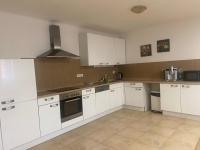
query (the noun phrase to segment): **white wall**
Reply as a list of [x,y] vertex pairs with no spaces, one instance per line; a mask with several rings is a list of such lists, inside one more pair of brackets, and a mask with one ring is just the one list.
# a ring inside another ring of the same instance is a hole
[[[127,40],[126,42],[127,58],[127,62],[130,63],[136,63],[153,62],[164,61],[177,60],[198,59],[200,58],[200,20],[191,20],[187,21],[182,21],[160,25],[139,30],[130,32],[126,35]],[[158,53],[157,52],[156,44],[157,40],[167,39],[165,38],[169,38],[171,42],[171,48],[170,52]],[[140,57],[140,46],[146,44],[152,44],[152,56],[146,57]]]
[[[34,18],[22,16],[17,15],[8,13],[0,12],[0,21],[1,19],[0,28],[0,58],[34,58],[36,57],[50,48],[49,41],[49,30],[48,28],[50,23],[48,21],[36,19]],[[118,35],[104,33],[92,30],[80,28],[79,27],[66,24],[58,24],[60,25],[61,35],[62,49],[73,53],[79,55],[79,47],[78,36],[79,32],[88,31],[98,33],[105,34],[113,36],[117,36]]]

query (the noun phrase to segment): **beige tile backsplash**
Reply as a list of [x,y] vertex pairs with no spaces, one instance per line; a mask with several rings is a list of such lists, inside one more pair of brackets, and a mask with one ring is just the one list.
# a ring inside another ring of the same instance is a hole
[[[108,74],[111,79],[112,77],[112,71],[115,70],[117,71],[117,67],[95,67],[97,68],[85,66],[80,66],[80,60],[69,59],[63,58],[46,58],[44,59],[35,59],[36,76],[37,86],[37,90],[39,91],[43,91],[60,87],[73,86],[84,83],[85,82],[94,82],[100,79],[104,74]],[[85,76],[82,78],[77,78],[76,75],[78,74],[82,74]]]

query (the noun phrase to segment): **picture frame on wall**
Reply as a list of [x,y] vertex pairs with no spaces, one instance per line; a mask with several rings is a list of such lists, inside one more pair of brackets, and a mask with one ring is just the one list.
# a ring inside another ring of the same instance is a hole
[[165,39],[163,40],[158,40],[157,43],[157,51],[158,53],[163,52],[169,52],[170,50],[170,39]]
[[140,51],[141,57],[152,56],[152,48],[151,44],[146,44],[148,45],[141,45],[140,47]]

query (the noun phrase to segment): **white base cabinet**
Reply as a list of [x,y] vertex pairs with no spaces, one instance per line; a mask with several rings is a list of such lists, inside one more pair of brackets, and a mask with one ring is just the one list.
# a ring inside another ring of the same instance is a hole
[[1,135],[2,137],[1,130],[1,126],[0,128],[0,150],[3,150],[2,138]]
[[96,110],[97,114],[100,114],[110,109],[110,101],[109,103],[110,95],[109,97],[110,91],[108,90],[106,91],[104,91],[96,93]]
[[181,88],[181,101],[182,113],[187,114],[196,115],[200,115],[200,85],[182,85]]
[[112,88],[111,86],[110,91],[110,96],[109,94],[110,100],[109,99],[110,104],[110,107],[111,109],[124,105],[124,90],[123,85],[120,87],[113,88],[115,87]]
[[96,105],[95,94],[88,94],[90,95],[85,95],[82,97],[83,105],[83,113],[84,119],[87,119],[92,117],[96,115],[96,108],[95,110]]
[[3,140],[4,150],[9,150],[33,140],[40,137],[39,121],[38,114],[38,109],[37,100],[35,99],[36,100],[15,104],[14,104],[7,106],[2,106],[1,109],[1,122],[2,136]]
[[61,129],[61,123],[60,110],[60,106],[59,102],[55,102],[57,103],[53,103],[45,105],[39,107],[40,126],[41,134],[42,136],[46,135],[55,131],[57,131]]
[[139,107],[140,108],[144,108],[144,110],[147,110],[149,106],[148,107],[149,100],[148,96],[149,94],[148,90],[143,84],[137,83],[125,83],[125,104],[129,106]]
[[181,101],[180,88],[181,88],[179,84],[160,84],[160,88],[161,100],[161,110],[175,112],[181,112]]

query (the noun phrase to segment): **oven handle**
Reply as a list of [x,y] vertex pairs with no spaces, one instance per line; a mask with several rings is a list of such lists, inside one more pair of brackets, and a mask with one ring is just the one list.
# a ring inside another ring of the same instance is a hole
[[65,103],[67,103],[77,101],[82,99],[80,98],[75,98],[77,99],[68,100],[70,101],[65,101]]

